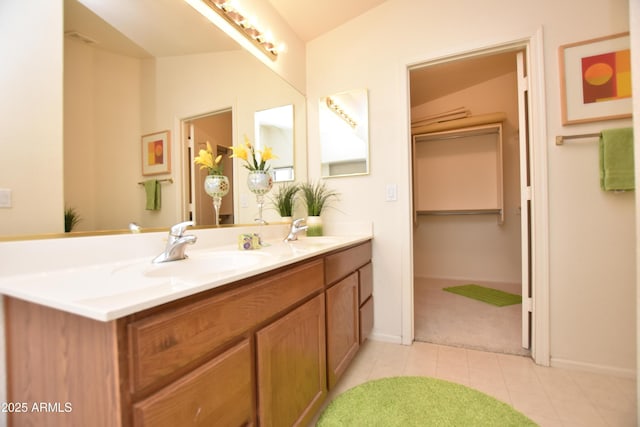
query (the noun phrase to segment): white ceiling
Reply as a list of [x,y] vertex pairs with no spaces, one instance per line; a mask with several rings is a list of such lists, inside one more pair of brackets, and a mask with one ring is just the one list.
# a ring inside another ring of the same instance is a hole
[[[76,32],[95,40],[100,48],[139,57],[152,56],[158,57],[238,49],[239,45],[195,11],[183,0],[108,0],[65,0],[65,32]],[[319,1],[301,0],[264,0],[269,2],[290,26],[304,43],[328,31],[385,2],[387,0],[323,0]],[[112,27],[128,36],[117,34]]]
[[309,41],[327,32],[385,2],[387,0],[268,0],[304,43]]
[[161,57],[240,49],[239,45],[185,2],[181,0],[160,1],[156,0],[64,0],[64,32],[77,32],[96,41],[96,47],[135,57],[146,57],[150,56]]

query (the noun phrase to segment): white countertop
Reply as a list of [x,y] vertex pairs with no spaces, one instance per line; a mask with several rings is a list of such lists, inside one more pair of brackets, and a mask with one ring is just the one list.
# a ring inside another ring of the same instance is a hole
[[28,301],[101,321],[109,321],[165,303],[227,284],[293,263],[371,239],[371,233],[363,233],[347,236],[315,237],[302,237],[297,241],[284,243],[281,238],[265,239],[265,247],[255,250],[238,250],[237,244],[199,247],[198,243],[187,248],[188,259],[153,265],[150,261],[156,254],[140,257],[134,257],[101,263],[82,263],[43,270],[31,269],[29,273],[20,272],[0,277],[0,293]]

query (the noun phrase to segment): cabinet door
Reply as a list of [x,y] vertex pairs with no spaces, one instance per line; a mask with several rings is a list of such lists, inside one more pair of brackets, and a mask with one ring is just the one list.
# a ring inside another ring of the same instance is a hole
[[244,341],[213,359],[189,374],[147,398],[135,404],[133,408],[134,418],[134,426],[172,427],[185,425],[206,427],[215,425],[230,426],[252,425],[254,421],[253,408],[252,357],[248,339]]
[[359,300],[358,273],[354,272],[330,288],[326,292],[327,316],[327,360],[329,379],[329,389],[333,388],[359,349]]
[[326,376],[324,296],[319,295],[258,332],[256,337],[257,351],[257,367],[259,424],[263,426],[281,426],[306,425],[319,409],[327,393]]

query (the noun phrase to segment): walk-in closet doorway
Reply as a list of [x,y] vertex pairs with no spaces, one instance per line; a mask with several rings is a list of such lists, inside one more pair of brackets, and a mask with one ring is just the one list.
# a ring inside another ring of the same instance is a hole
[[[530,355],[530,311],[529,228],[530,204],[526,197],[529,187],[527,121],[526,52],[520,47],[421,65],[410,69],[410,97],[411,107],[414,223],[413,243],[414,287],[414,337],[420,341],[515,354]],[[445,288],[471,284],[522,296],[522,302],[504,306],[497,306],[446,291]]]

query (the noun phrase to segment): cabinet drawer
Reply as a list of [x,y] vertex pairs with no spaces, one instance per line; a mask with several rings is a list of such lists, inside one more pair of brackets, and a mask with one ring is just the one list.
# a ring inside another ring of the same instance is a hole
[[252,356],[248,339],[244,341],[179,380],[147,398],[135,404],[133,408],[135,426],[171,427],[183,425],[198,426],[237,426],[251,424],[253,420],[253,386],[251,378],[252,366]]
[[374,322],[373,297],[370,297],[360,308],[360,345],[367,339],[371,332],[373,328]]
[[128,327],[130,345],[131,381],[133,392],[138,391],[186,367],[221,346],[237,338],[255,326],[323,288],[323,260],[316,260],[232,290],[227,291],[189,305],[171,310],[131,323]]
[[326,284],[330,284],[346,276],[350,273],[355,271],[362,266],[371,260],[371,242],[369,241],[358,246],[344,250],[326,257],[325,270],[325,274]]
[[359,269],[359,304],[363,304],[372,294],[373,288],[373,276],[372,263],[368,263],[368,264]]

